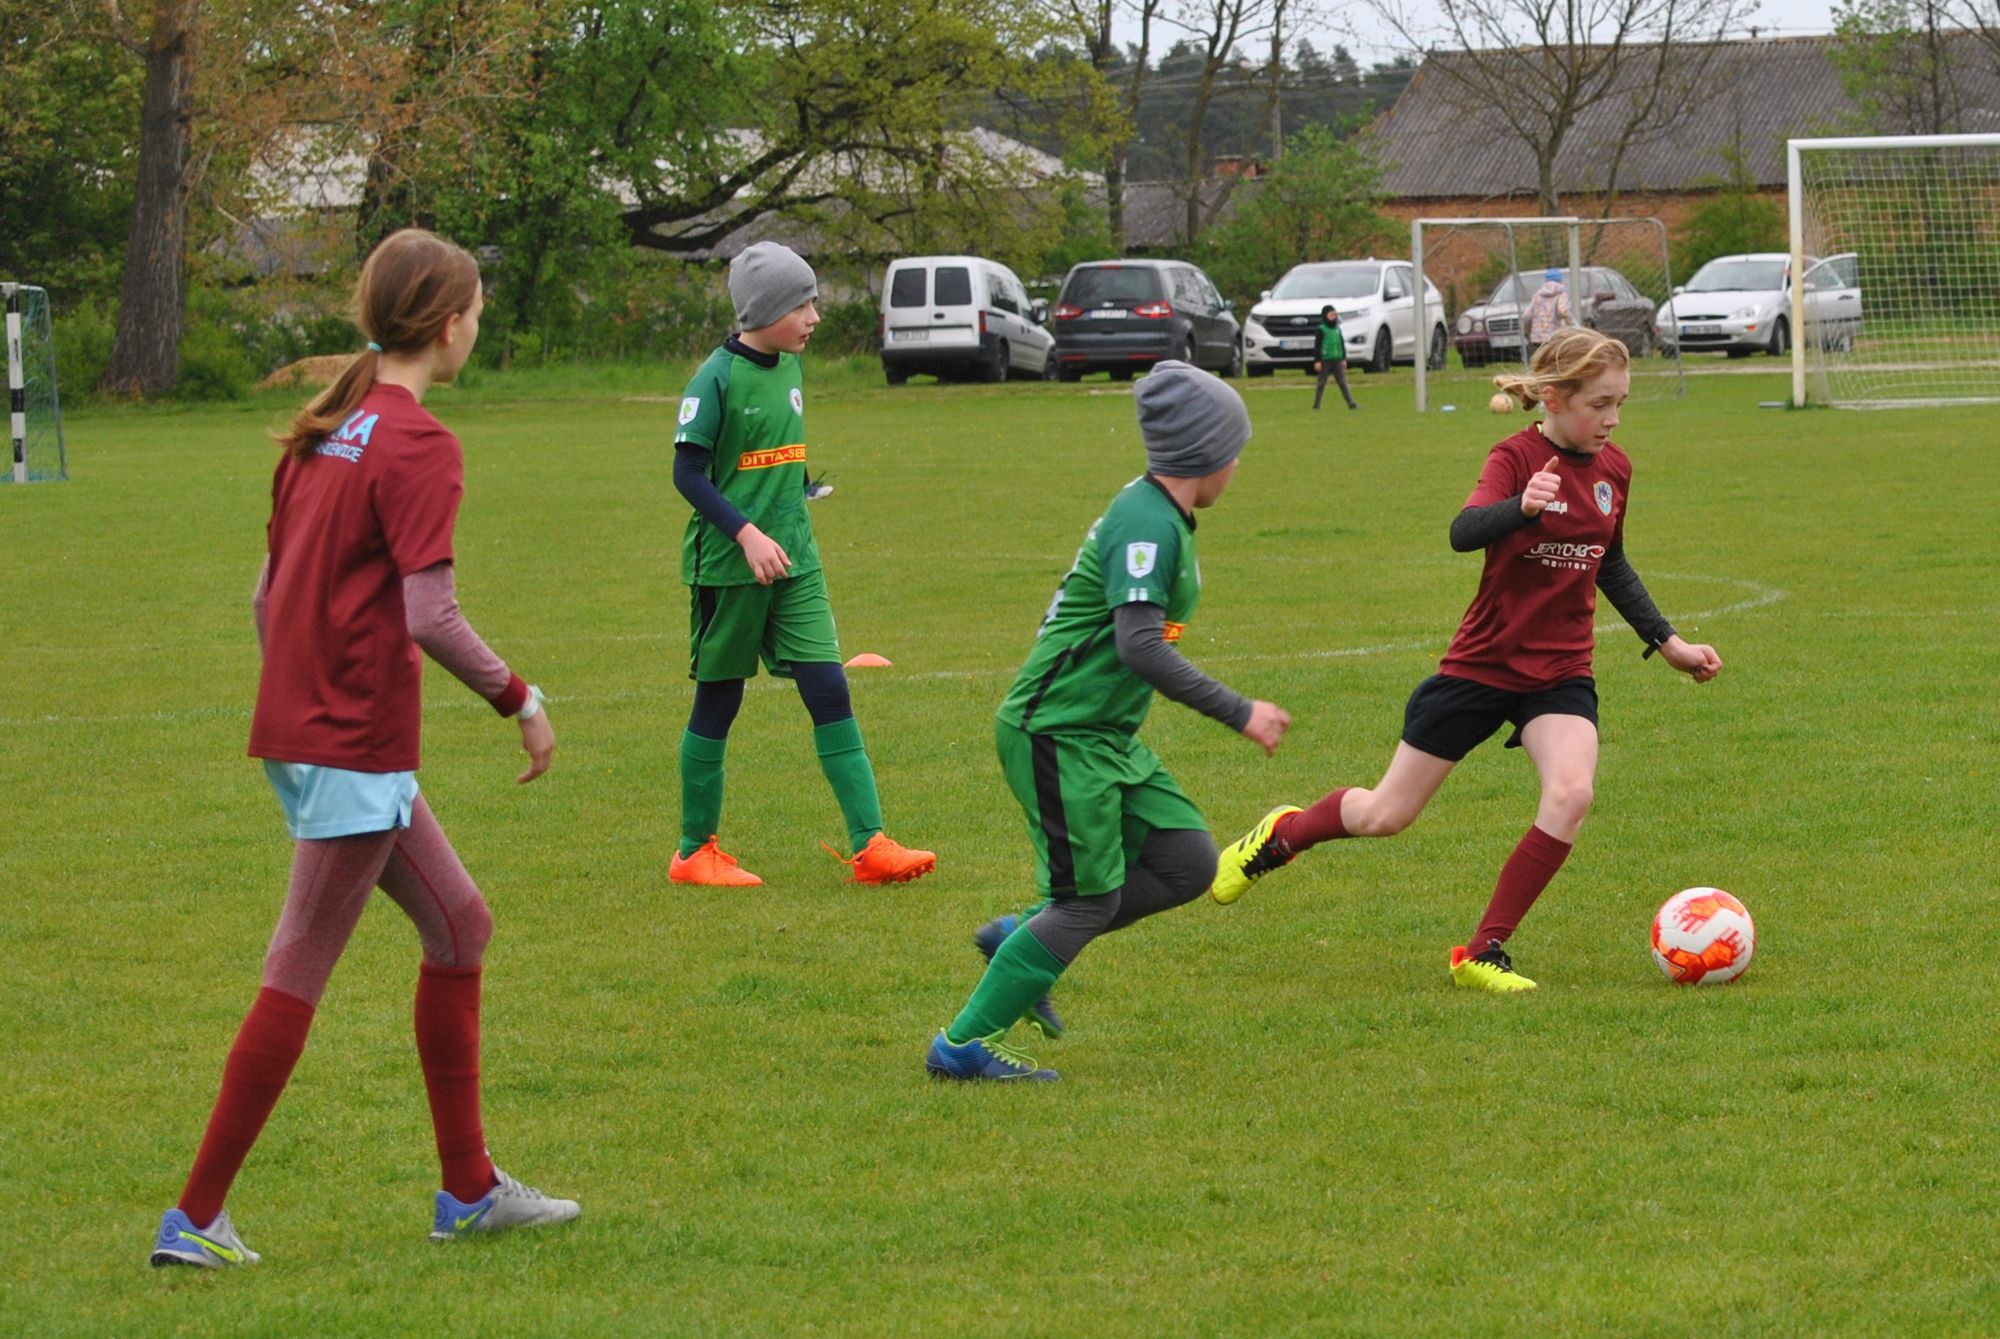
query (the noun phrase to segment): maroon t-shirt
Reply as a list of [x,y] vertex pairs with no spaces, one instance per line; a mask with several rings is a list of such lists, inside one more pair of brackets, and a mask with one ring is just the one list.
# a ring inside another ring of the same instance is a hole
[[460,442],[400,387],[377,382],[351,416],[302,461],[284,455],[275,472],[268,544],[270,565],[263,666],[249,746],[251,756],[368,772],[411,771],[420,765],[421,655],[407,630],[401,578],[453,558],[452,535],[464,483]]
[[[1512,692],[1532,692],[1563,680],[1591,674],[1596,580],[1607,547],[1621,542],[1631,471],[1629,458],[1613,443],[1586,460],[1573,453],[1563,454],[1556,468],[1563,481],[1559,495],[1536,521],[1487,547],[1479,589],[1439,667],[1439,672]],[[1535,425],[1493,446],[1466,507],[1488,505],[1522,493],[1529,479],[1559,451]]]

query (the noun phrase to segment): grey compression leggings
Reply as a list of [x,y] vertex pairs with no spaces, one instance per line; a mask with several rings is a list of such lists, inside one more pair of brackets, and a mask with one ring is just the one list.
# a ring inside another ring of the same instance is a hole
[[414,801],[409,828],[339,838],[297,841],[285,905],[265,959],[262,983],[316,1007],[374,889],[379,886],[409,917],[417,929],[425,964],[462,969],[479,968],[492,930],[491,912],[420,794]]
[[1320,361],[1314,404],[1315,409],[1319,409],[1328,377],[1332,376],[1336,381],[1346,403],[1352,406],[1354,401],[1349,389],[1346,372],[1346,363],[1344,359],[1328,359]]
[[1044,947],[1067,967],[1093,938],[1125,928],[1138,920],[1186,903],[1203,894],[1213,882],[1217,866],[1217,849],[1210,833],[1200,829],[1156,829],[1147,835],[1138,861],[1125,867],[1126,881],[1121,888],[1102,895],[1069,897],[1050,902],[1027,922],[1027,928]]

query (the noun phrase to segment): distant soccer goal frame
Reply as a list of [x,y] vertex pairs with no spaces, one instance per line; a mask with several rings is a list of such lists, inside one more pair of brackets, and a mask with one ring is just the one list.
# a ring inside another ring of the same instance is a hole
[[1793,331],[1791,404],[1886,408],[2000,402],[2000,133],[1793,139],[1787,144],[1791,327]]
[[66,457],[58,396],[51,318],[47,293],[37,286],[0,282],[0,303],[4,303],[6,366],[9,406],[10,438],[9,464],[0,470],[0,484],[66,479]]
[[[1419,218],[1411,220],[1411,253],[1413,270],[1420,276],[1424,275],[1426,229],[1499,228],[1505,232],[1507,273],[1518,274],[1522,268],[1518,235],[1525,230],[1562,230],[1565,259],[1565,285],[1573,294],[1578,292],[1577,274],[1584,266],[1582,235],[1587,228],[1593,232],[1593,249],[1601,245],[1606,229],[1639,227],[1658,243],[1659,275],[1670,292],[1673,281],[1667,231],[1663,220],[1649,217],[1611,217],[1587,219],[1577,216],[1472,216]],[[1414,396],[1416,413],[1429,411],[1429,382],[1424,359],[1415,360]],[[1426,285],[1419,281],[1415,286],[1414,328],[1419,331],[1430,329]],[[1674,372],[1677,379],[1676,394],[1686,393],[1676,345]],[[1519,331],[1521,358],[1527,358],[1526,328]],[[1546,260],[1534,256],[1535,263],[1529,268],[1539,269]],[[1517,319],[1525,321],[1525,306]],[[1591,265],[1603,264],[1602,260],[1593,259]],[[1644,343],[1651,345],[1650,333]]]

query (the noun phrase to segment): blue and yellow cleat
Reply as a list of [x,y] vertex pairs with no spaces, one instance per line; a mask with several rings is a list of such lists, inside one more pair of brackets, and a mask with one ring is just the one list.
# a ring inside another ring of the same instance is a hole
[[[1009,914],[987,923],[975,932],[974,945],[989,964],[1002,943],[1017,929],[1020,922],[1020,916]],[[1047,1039],[1060,1039],[1065,1033],[1065,1026],[1053,1007],[1051,998],[1045,994],[1033,1004],[1023,1019],[1039,1029]]]
[[176,1207],[164,1213],[149,1260],[154,1267],[181,1265],[214,1269],[235,1267],[258,1263],[260,1255],[246,1247],[224,1209],[207,1228],[197,1227],[183,1211]]
[[930,1047],[924,1064],[932,1077],[958,1080],[1055,1081],[1060,1077],[1056,1071],[1038,1068],[1033,1059],[1006,1045],[1004,1031],[962,1044],[952,1043],[941,1029]]
[[437,1191],[432,1239],[447,1240],[476,1233],[519,1227],[530,1227],[573,1220],[581,1215],[578,1202],[554,1198],[537,1189],[522,1184],[495,1167],[496,1184],[478,1201],[466,1204],[443,1190]]
[[1274,830],[1278,820],[1289,814],[1301,812],[1299,806],[1283,805],[1270,811],[1246,834],[1222,849],[1218,855],[1217,872],[1209,891],[1210,898],[1220,905],[1230,905],[1240,898],[1259,877],[1290,862],[1295,854],[1275,837]]
[[1516,993],[1537,989],[1537,983],[1518,973],[1498,940],[1489,940],[1487,948],[1475,956],[1464,946],[1456,946],[1451,950],[1450,969],[1455,985],[1462,988],[1482,990],[1493,993]]

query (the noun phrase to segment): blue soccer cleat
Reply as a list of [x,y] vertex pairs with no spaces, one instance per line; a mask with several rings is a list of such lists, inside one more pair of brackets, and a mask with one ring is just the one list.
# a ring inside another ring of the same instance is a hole
[[496,1167],[497,1184],[482,1198],[470,1203],[462,1202],[443,1189],[436,1194],[433,1240],[447,1240],[471,1234],[570,1221],[580,1216],[578,1202],[554,1198],[537,1189],[523,1185]]
[[234,1227],[226,1210],[219,1213],[213,1223],[204,1228],[197,1227],[185,1213],[177,1207],[164,1213],[149,1260],[154,1267],[181,1265],[214,1269],[256,1264],[261,1257],[247,1248]]
[[[974,945],[989,964],[1000,946],[1018,927],[1020,918],[1016,915],[1009,914],[987,923],[975,932]],[[1045,994],[1032,1005],[1024,1020],[1035,1026],[1049,1039],[1061,1039],[1065,1032],[1065,1026],[1053,1007],[1051,998]]]
[[934,1077],[958,1080],[1055,1081],[1060,1077],[1056,1071],[1038,1068],[1033,1059],[1005,1044],[1005,1032],[1000,1032],[962,1044],[951,1043],[942,1029],[930,1045],[925,1062],[927,1071]]

